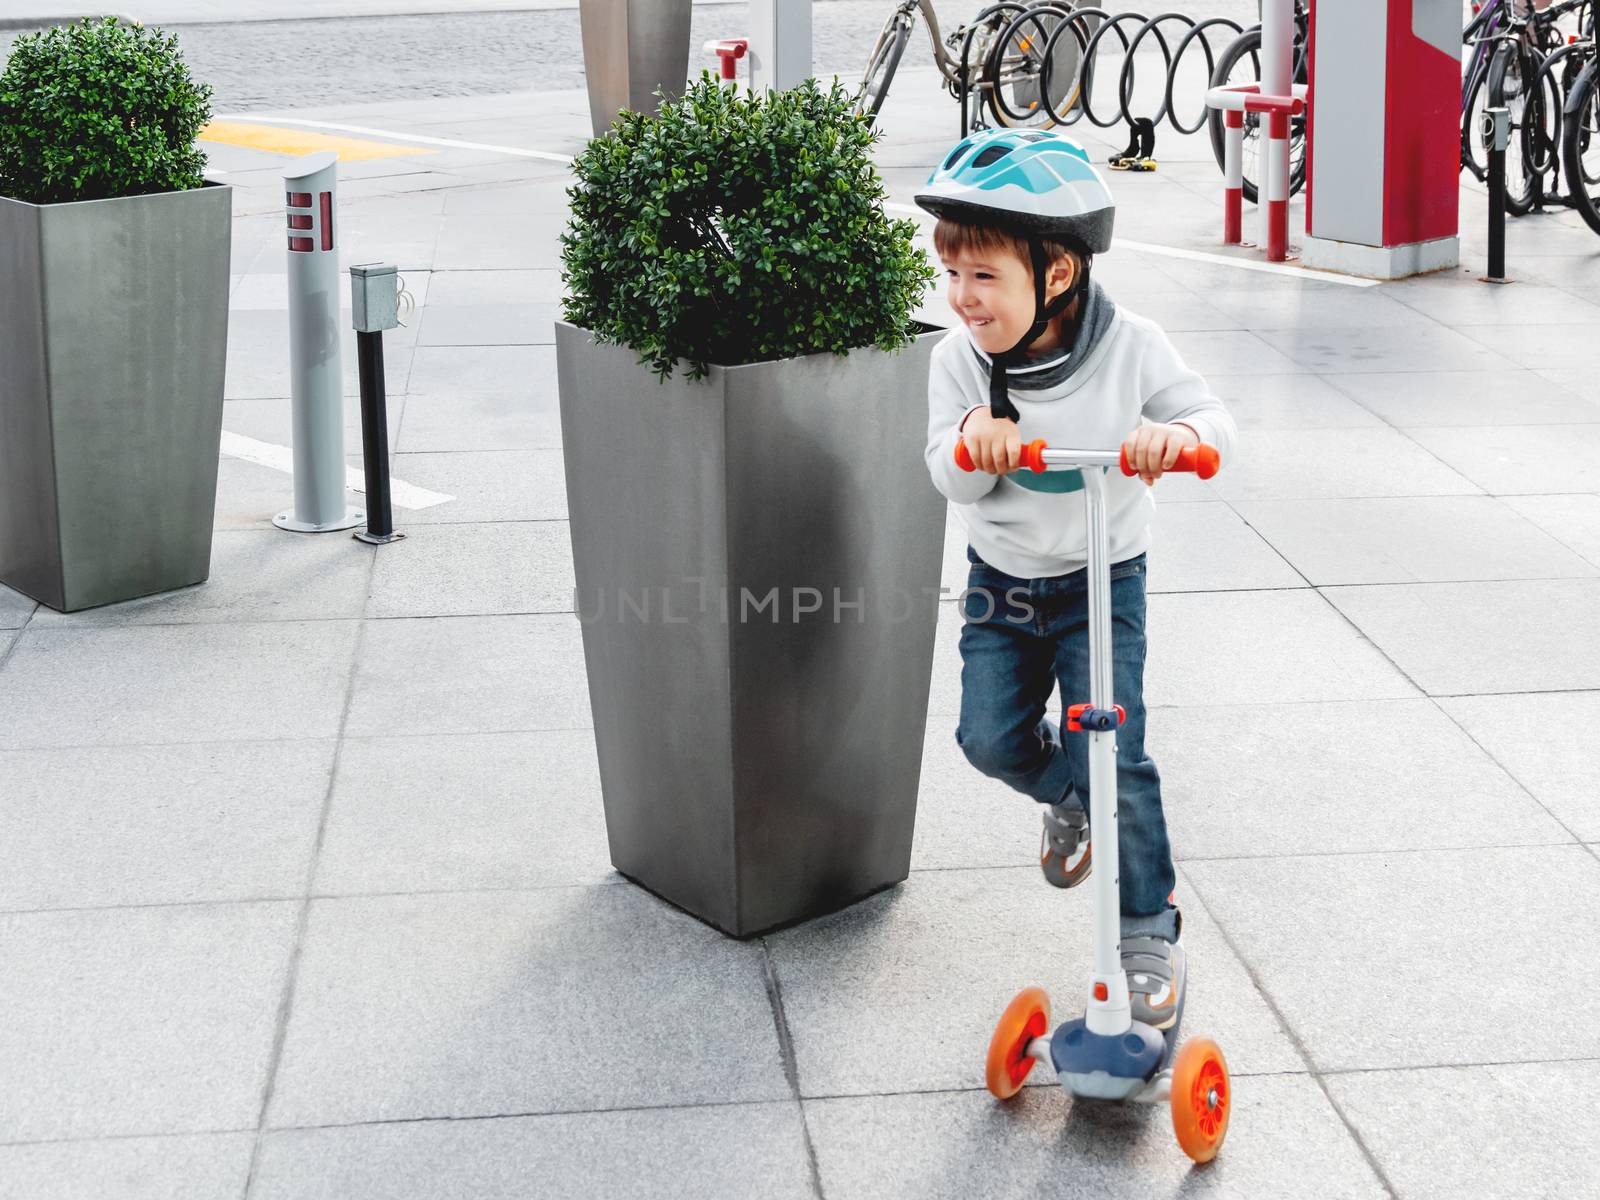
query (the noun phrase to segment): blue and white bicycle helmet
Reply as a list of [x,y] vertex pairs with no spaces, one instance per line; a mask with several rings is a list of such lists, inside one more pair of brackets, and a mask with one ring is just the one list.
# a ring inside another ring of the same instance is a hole
[[[1111,247],[1115,205],[1110,190],[1082,147],[1070,138],[1042,130],[993,130],[965,138],[950,150],[915,198],[917,204],[937,216],[1001,227],[1028,239],[1036,295],[1036,319],[1018,344],[991,361],[991,410],[995,416],[1017,420],[1019,415],[1007,396],[1005,367],[1021,362],[1024,350],[1046,331],[1050,321],[1088,289],[1090,257]],[[1046,265],[1042,241],[1047,238],[1067,245],[1081,253],[1084,268],[1066,292],[1046,304],[1044,294]],[[1084,309],[1081,304],[1067,338],[1069,345],[1076,340]]]

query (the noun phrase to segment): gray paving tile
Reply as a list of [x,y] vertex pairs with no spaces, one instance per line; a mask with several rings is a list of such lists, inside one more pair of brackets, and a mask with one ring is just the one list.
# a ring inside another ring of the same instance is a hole
[[1488,496],[1246,501],[1237,503],[1238,512],[1252,528],[1314,585],[1466,580],[1555,578],[1595,575],[1596,567],[1549,536],[1499,500]]
[[471,346],[554,345],[554,322],[561,317],[561,305],[556,303],[500,304],[441,306],[437,304],[427,309],[422,318],[419,344],[423,346]]
[[1164,708],[1150,715],[1146,747],[1162,772],[1164,803],[1174,854],[1181,860],[1271,855],[1563,843],[1573,838],[1431,700],[1360,702],[1241,706],[1227,711],[1225,737],[1219,737],[1217,712],[1208,708]]
[[296,995],[268,1121],[273,1126],[788,1099],[775,1026],[765,990],[760,946],[732,940],[631,885],[446,895],[314,901],[302,951]]
[[257,1119],[296,922],[297,902],[92,910],[0,916],[0,1011],[0,1060],[6,1063],[7,1086],[0,1090],[0,1142],[25,1141],[254,1128]]
[[455,347],[428,346],[419,348],[414,357],[408,385],[410,394],[507,394],[523,396],[533,393],[537,385],[531,382],[540,371],[552,372],[553,356],[547,347],[517,346]]
[[213,540],[210,580],[192,587],[64,615],[44,607],[36,615],[29,629],[100,627],[110,625],[293,621],[360,617],[366,602],[368,577],[372,569],[373,549],[346,536],[299,536],[275,529],[265,530],[223,530]]
[[1414,371],[1393,373],[1343,374],[1328,376],[1330,385],[1390,424],[1400,428],[1494,425],[1514,422],[1521,425],[1556,424],[1600,420],[1600,404],[1568,388],[1528,370],[1493,370],[1485,371]]
[[518,888],[617,882],[621,878],[611,869],[595,748],[589,730],[345,740],[314,885],[318,893],[402,892],[484,888]]
[[[293,447],[293,423],[292,400],[285,398],[256,397],[228,400],[224,407],[224,431],[278,446]],[[360,395],[353,392],[342,397],[344,419],[343,432],[344,445],[348,453],[362,450],[362,420]],[[388,394],[385,403],[390,448],[394,450],[405,404],[403,394]]]
[[101,1197],[122,1200],[218,1200],[243,1196],[254,1142],[254,1131],[234,1133],[64,1142],[0,1147],[0,1200],[84,1200]]
[[437,307],[452,308],[459,306],[556,304],[561,300],[565,290],[559,269],[525,270],[486,270],[435,271],[430,280],[429,303]]
[[1417,690],[1319,595],[1304,589],[1265,592],[1196,593],[1151,596],[1148,609],[1145,701],[1149,706],[1253,705],[1297,701],[1411,698]]
[[1574,492],[1600,492],[1600,423],[1462,428],[1416,428],[1408,432],[1427,451],[1489,493],[1499,495]]
[[1600,1168],[1595,1161],[1592,1128],[1584,1115],[1600,1110],[1600,1080],[1592,1062],[1456,1067],[1422,1071],[1369,1072],[1328,1077],[1327,1083],[1335,1099],[1401,1196],[1426,1200],[1472,1195],[1556,1199],[1600,1192]]
[[1338,285],[1303,289],[1290,294],[1226,285],[1206,290],[1206,303],[1235,318],[1235,328],[1265,331],[1388,328],[1426,332],[1440,328],[1435,321],[1385,294],[1386,288],[1357,289]]
[[1382,422],[1369,411],[1349,399],[1321,376],[1309,374],[1261,375],[1235,375],[1213,374],[1206,377],[1212,391],[1223,400],[1240,429],[1302,429],[1377,426]]
[[931,716],[925,738],[912,857],[913,871],[959,868],[1030,867],[1036,863],[1042,821],[1037,803],[1000,782],[982,775],[969,764],[955,739],[956,719],[948,716]]
[[265,1139],[252,1200],[492,1200],[523,1200],[531,1194],[619,1200],[759,1196],[776,1200],[808,1200],[814,1196],[798,1104],[774,1103],[365,1126],[350,1128],[273,1131]]
[[1376,325],[1353,328],[1300,328],[1261,332],[1261,339],[1302,368],[1324,373],[1408,371],[1424,372],[1470,369],[1505,369],[1519,364],[1489,346],[1500,347],[1508,340],[1500,336],[1486,344],[1440,325],[1431,330],[1407,325],[1396,327]]
[[559,232],[565,225],[565,215],[555,214],[528,218],[513,225],[503,222],[488,225],[476,214],[447,214],[433,257],[433,266],[440,270],[485,269],[553,269],[561,266]]
[[1161,503],[1158,507],[1149,554],[1148,592],[1248,590],[1308,586],[1298,572],[1227,504],[1213,503]]
[[38,607],[33,599],[0,584],[0,630],[11,630],[23,627]]
[[1443,699],[1438,703],[1482,746],[1543,805],[1583,841],[1600,840],[1600,741],[1594,733],[1600,726],[1600,692],[1564,692],[1545,695],[1486,696]]
[[1345,855],[1184,863],[1184,872],[1293,1029],[1319,1069],[1343,1070],[1590,1058],[1600,1055],[1600,1031],[1573,1021],[1561,1005],[1530,1002],[1530,979],[1543,968],[1572,963],[1582,941],[1580,915],[1600,904],[1600,864],[1582,847],[1576,845]]
[[[1526,282],[1513,287],[1486,287],[1471,279],[1450,283],[1436,277],[1384,284],[1384,295],[1450,326],[1483,325],[1539,325],[1558,322],[1600,324],[1600,305],[1587,302],[1565,290]],[[1500,335],[1492,339],[1495,343],[1517,339]]]
[[[1113,290],[1112,295],[1117,298],[1119,307],[1155,322],[1170,334],[1195,331],[1236,331],[1248,328],[1247,324],[1237,315],[1212,305],[1196,303],[1191,292],[1177,291],[1129,295],[1125,301]],[[1098,260],[1095,265],[1096,278],[1101,273]]]
[[356,641],[357,621],[325,621],[245,624],[51,629],[24,632],[0,676],[10,715],[0,730],[0,746],[102,745],[319,738],[337,733]]
[[1206,332],[1173,333],[1171,340],[1188,366],[1201,374],[1223,373],[1239,375],[1256,374],[1278,375],[1292,373],[1300,369],[1293,360],[1251,332]]
[[1430,695],[1600,688],[1600,633],[1593,616],[1600,607],[1600,580],[1549,580],[1366,586],[1330,589],[1326,597]]
[[1475,483],[1459,474],[1404,434],[1385,428],[1343,428],[1335,429],[1255,429],[1241,432],[1234,460],[1208,482],[1216,495],[1229,501],[1477,494]]
[[815,1143],[824,1192],[832,1200],[944,1200],[1085,1197],[1213,1196],[1241,1200],[1324,1200],[1384,1197],[1386,1192],[1324,1094],[1307,1075],[1238,1079],[1227,1140],[1214,1163],[1198,1168],[1178,1148],[1166,1106],[1121,1106],[1071,1101],[1059,1087],[1027,1088],[1017,1100],[1002,1106],[985,1091],[806,1102],[807,1117]]
[[[283,397],[290,394],[288,317],[286,312],[240,310],[230,313],[225,397],[231,399]],[[416,338],[411,330],[396,330],[385,335],[385,377],[388,392],[393,395],[405,394]],[[344,329],[341,345],[341,366],[344,393],[359,393],[359,371],[353,330]]]
[[393,446],[400,453],[444,451],[525,450],[560,448],[562,437],[558,398],[556,391],[554,356],[551,352],[547,371],[541,369],[528,379],[532,390],[519,394],[432,393],[407,397],[403,424]]
[[477,525],[418,525],[403,541],[384,548],[374,567],[369,615],[379,617],[574,612],[575,581],[568,523],[564,521],[500,522]]
[[357,667],[346,732],[350,736],[370,736],[591,728],[580,626],[575,614],[385,620],[368,622]]
[[6,847],[7,868],[0,876],[0,909],[17,909],[175,903],[293,896],[303,892],[333,758],[332,741],[0,751],[0,844]]
[[[1059,1021],[1081,1010],[1089,970],[1091,901],[1088,896],[1051,889],[1033,863],[1019,869],[918,871],[907,882],[834,915],[768,937],[794,1047],[801,1096],[808,1097],[982,1087],[984,1057],[995,1022],[1016,991],[1033,984],[1047,988]],[[1213,925],[1180,883],[1178,894],[1192,976],[1184,1031],[1216,1038],[1236,1071],[1249,1074],[1303,1069],[1303,1062]]]
[[566,190],[570,185],[570,174],[552,165],[560,174],[547,182],[529,182],[524,179],[512,184],[455,189],[446,194],[446,211],[453,216],[464,213],[485,214],[507,213],[516,215],[565,214],[570,209]]
[[245,529],[272,530],[271,518],[277,513],[292,507],[294,502],[291,474],[223,454],[219,459],[218,488],[214,523],[217,531]]
[[568,516],[563,456],[559,448],[527,451],[504,450],[479,452],[397,454],[394,459],[393,474],[413,484],[454,496],[453,502],[411,512],[405,517],[408,524],[460,523],[494,521],[565,521]]
[[1595,565],[1600,566],[1600,495],[1586,494],[1567,495],[1533,495],[1506,497],[1503,502],[1550,535]]
[[1462,333],[1492,346],[1502,356],[1521,366],[1549,369],[1593,367],[1595,323],[1588,320],[1582,324],[1541,322],[1517,327],[1513,336],[1497,325],[1465,325],[1460,327]]

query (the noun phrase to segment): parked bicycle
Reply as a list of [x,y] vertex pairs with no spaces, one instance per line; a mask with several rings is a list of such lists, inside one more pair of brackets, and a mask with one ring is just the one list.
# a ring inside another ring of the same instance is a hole
[[1572,83],[1567,87],[1561,117],[1562,165],[1570,202],[1595,233],[1600,233],[1600,56],[1597,51],[1594,11],[1590,9],[1584,37],[1575,38],[1568,48],[1567,64],[1572,70]]
[[[1057,124],[1054,113],[1073,107],[1080,47],[1074,39],[1059,41],[1053,53],[1061,60],[1047,64],[1045,55],[1050,33],[1070,16],[1070,5],[1010,3],[994,4],[945,36],[930,0],[903,0],[888,19],[869,56],[857,111],[874,121],[910,40],[919,15],[927,28],[935,62],[950,93],[963,103],[962,134],[982,123],[982,110],[987,107],[996,124],[1013,128]],[[1047,94],[1047,76],[1067,90]]]
[[1592,28],[1592,0],[1485,0],[1462,34],[1470,50],[1465,57],[1462,91],[1462,166],[1481,182],[1487,177],[1488,151],[1484,112],[1491,107],[1506,107],[1510,118],[1510,139],[1507,147],[1505,205],[1509,214],[1525,215],[1547,198],[1558,197],[1557,174],[1564,96],[1576,79],[1580,62],[1557,23],[1570,14],[1577,14],[1580,25]]

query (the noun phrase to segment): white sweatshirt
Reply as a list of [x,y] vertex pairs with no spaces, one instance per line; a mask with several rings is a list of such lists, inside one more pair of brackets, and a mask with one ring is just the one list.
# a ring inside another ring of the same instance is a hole
[[[1053,470],[1041,476],[1025,468],[1006,476],[961,471],[953,458],[960,424],[971,410],[989,405],[988,356],[978,349],[965,326],[957,326],[932,351],[929,386],[929,432],[925,456],[934,485],[954,504],[973,548],[984,561],[1013,577],[1036,578],[1066,574],[1086,565],[1086,516],[1078,471]],[[1158,324],[1119,308],[1103,336],[1076,370],[1057,384],[1033,390],[1018,383],[1029,374],[1059,375],[1063,353],[1011,369],[1010,398],[1020,413],[1019,432],[1025,442],[1041,437],[1049,446],[1116,450],[1144,419],[1156,423],[1183,423],[1218,449],[1224,468],[1231,458],[1236,434],[1235,422],[1199,374],[1188,368]],[[1111,563],[1123,561],[1147,551],[1155,505],[1152,487],[1115,469],[1108,471],[1106,491]]]

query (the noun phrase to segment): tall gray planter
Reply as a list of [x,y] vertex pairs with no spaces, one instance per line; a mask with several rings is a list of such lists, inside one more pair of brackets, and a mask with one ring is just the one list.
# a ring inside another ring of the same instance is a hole
[[585,329],[556,323],[561,418],[579,611],[612,863],[621,873],[720,929],[741,937],[841,908],[908,875],[937,615],[945,510],[923,463],[929,354],[942,331],[928,331],[898,355],[871,349],[723,368],[692,384],[680,372],[662,386],[628,348],[594,343]]
[[657,110],[656,88],[664,88],[668,99],[682,97],[688,75],[692,0],[580,0],[580,18],[584,63],[594,136],[603,136],[622,108],[651,114]]
[[231,248],[231,188],[214,185],[188,191],[40,206],[0,197],[0,581],[58,610],[71,611],[194,584],[208,576],[222,418]]

